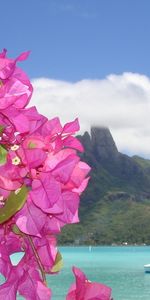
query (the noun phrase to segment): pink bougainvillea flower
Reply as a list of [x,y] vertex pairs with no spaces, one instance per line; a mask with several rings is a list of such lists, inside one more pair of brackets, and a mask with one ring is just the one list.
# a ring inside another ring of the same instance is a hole
[[28,135],[36,133],[39,134],[41,134],[43,137],[42,130],[44,126],[47,121],[47,118],[39,113],[36,108],[37,107],[29,107],[31,108],[26,108],[21,111],[26,118],[27,116],[27,118],[29,122],[29,131]]
[[17,108],[13,106],[10,106],[8,107],[2,111],[3,115],[8,118],[13,126],[14,126],[15,130],[16,131],[21,133],[28,132],[29,130],[29,123],[28,119],[22,112],[22,110],[15,109]]
[[78,193],[80,196],[86,188],[88,184],[90,177],[88,177],[83,180],[78,188],[73,188],[72,191]]
[[79,203],[79,197],[77,193],[69,192],[70,191],[62,193],[62,203],[63,211],[60,213],[51,214],[47,215],[47,217],[43,228],[42,231],[44,235],[49,233],[47,232],[50,232],[56,234],[60,233],[62,227],[68,224],[78,223],[79,221],[78,213]]
[[[39,300],[50,300],[51,298],[51,290],[42,282],[38,272],[34,268],[30,268],[24,275],[19,282],[18,289],[20,295],[24,296],[26,300],[32,300],[30,299]],[[11,300],[13,300],[12,298]]]
[[107,286],[100,283],[93,282],[89,281],[84,273],[79,269],[75,267],[73,267],[73,272],[75,276],[76,282],[71,286],[67,295],[66,300],[111,300],[111,288],[110,288]]
[[[0,266],[2,274],[7,278],[5,282],[0,286],[0,299],[5,299],[16,300],[17,291],[18,292],[27,299],[47,300],[51,300],[51,292],[41,280],[41,277],[39,273],[39,267],[38,263],[31,246],[31,240],[34,248],[40,258],[41,263],[45,272],[50,273],[55,261],[57,255],[56,240],[54,236],[50,236],[41,238],[31,238],[31,239],[20,237],[9,231],[7,236],[3,234],[1,229],[0,236],[0,251],[1,255],[0,260]],[[13,266],[10,259],[10,254],[22,251],[23,246],[25,253],[23,257],[17,265]],[[7,241],[7,247],[5,246]]]
[[[8,281],[10,277],[12,281],[12,275],[11,273],[13,269],[13,266],[10,259],[10,255],[16,252],[20,252],[22,248],[22,242],[21,237],[19,240],[18,237],[16,235],[11,232],[11,228],[10,227],[6,229],[1,227],[0,230],[0,270],[1,272]],[[6,287],[6,293],[9,285],[6,279],[6,283],[3,285],[1,286]],[[0,299],[6,299],[2,297],[3,288],[2,290],[0,285]]]
[[17,225],[20,230],[26,234],[37,236],[41,237],[41,231],[44,225],[46,220],[46,215],[42,212],[43,211],[36,206],[35,206],[31,199],[30,194],[24,206],[15,216],[15,220]]
[[21,147],[20,148],[17,152],[21,160],[23,165],[25,165],[30,169],[36,168],[40,166],[45,160],[47,156],[45,152],[41,149],[39,148],[31,149],[33,148],[28,149]]
[[69,134],[67,133],[72,134],[73,134],[78,131],[79,131],[80,128],[78,118],[77,118],[73,121],[65,124],[62,131],[62,134],[67,134],[65,133]]
[[76,165],[73,171],[71,177],[71,181],[76,185],[74,186],[79,187],[83,181],[90,171],[91,169],[87,164],[81,161],[79,161]]
[[69,137],[66,137],[63,141],[64,146],[66,147],[75,149],[81,152],[85,151],[84,150],[84,149],[82,145],[78,139],[72,136],[67,136]]
[[52,171],[52,175],[58,180],[64,184],[68,182],[73,171],[76,165],[79,161],[79,157],[77,155],[71,154],[70,155],[60,162],[57,165]]
[[[9,106],[6,110],[5,108],[1,114],[0,112],[0,114],[3,118],[4,123],[3,121],[4,128],[2,136],[2,140],[7,140],[10,142],[14,140],[15,138],[16,132],[22,133],[30,131],[29,130],[29,123],[27,118],[19,111],[14,107],[13,106]],[[11,135],[13,137],[10,139]],[[7,139],[6,137],[7,134]],[[7,127],[8,126],[10,127]]]
[[7,281],[0,286],[0,299],[16,300],[17,294],[18,291],[20,295],[24,296],[26,300],[32,300],[30,299],[41,300],[50,300],[51,298],[51,290],[48,288],[46,286],[41,280],[39,273],[35,268],[31,267],[27,269],[23,269],[21,265],[18,267],[12,267],[8,278]]
[[41,149],[45,149],[46,147],[44,140],[44,139],[40,134],[39,136],[35,135],[30,135],[28,136],[24,139],[23,144],[22,143],[24,149],[34,149],[36,148]]
[[[71,136],[74,134],[75,134],[75,132],[79,130],[79,124],[78,119],[76,119],[73,121],[69,123],[67,123],[62,127],[58,118],[55,118],[51,120],[46,122],[43,127],[42,130],[42,135],[46,137],[48,142],[49,141],[52,144],[53,148],[54,151],[57,152],[61,150],[61,149],[65,147],[77,149],[77,150],[82,152],[83,150],[83,148],[80,142],[74,137]],[[53,127],[56,126],[56,128]],[[57,127],[57,132],[56,130]]]
[[11,270],[8,278],[6,282],[0,285],[0,299],[16,300],[17,295],[18,283],[20,275],[21,274],[19,274],[15,272],[13,271],[15,270]]
[[17,61],[21,61],[26,59],[28,57],[29,53],[30,52],[25,52],[23,53],[15,59],[10,59],[6,57],[6,51],[3,50],[3,51],[0,56],[0,83],[1,81],[0,88],[0,110],[3,109],[7,108],[8,106],[13,105],[19,109],[25,107],[28,103],[31,97],[32,93],[32,86],[29,80],[24,72],[16,66]]
[[61,187],[59,182],[55,180],[55,178],[49,173],[41,173],[38,179],[34,179],[32,183],[32,189],[30,193],[32,199],[36,206],[40,207],[42,211],[46,212],[47,213],[58,213],[62,212],[62,209],[61,204],[62,204],[61,197]]
[[51,171],[55,169],[56,167],[56,170],[58,165],[59,167],[59,164],[65,161],[66,161],[66,160],[70,155],[74,155],[76,158],[76,151],[72,149],[66,149],[68,148],[62,149],[58,152],[53,151],[53,147],[52,149],[48,154],[43,167],[43,171]]
[[7,177],[2,175],[0,175],[0,188],[3,188],[4,190],[13,191],[11,190],[16,190],[21,186],[20,182],[19,182],[16,180],[11,180]]
[[42,128],[42,136],[48,136],[52,137],[53,135],[53,138],[56,134],[56,136],[62,132],[63,128],[58,117],[56,117],[52,119],[47,121]]
[[0,269],[1,275],[2,273],[4,277],[5,276],[6,279],[9,275],[11,268],[11,262],[9,256],[8,256],[6,248],[4,243],[0,245],[0,254],[1,252],[0,261]]
[[47,236],[40,238],[42,239],[36,238],[34,238],[33,241],[36,248],[42,264],[46,273],[51,273],[51,270],[54,265],[56,258],[57,254],[56,239],[55,237],[50,235],[49,236],[45,235]]
[[8,51],[4,48],[0,54],[0,58],[5,58],[7,52]]
[[59,234],[61,231],[61,226],[62,228],[60,220],[57,217],[57,215],[47,215],[45,223],[42,231],[43,235],[45,235],[49,233],[49,232],[55,234]]
[[16,63],[18,61],[26,60],[30,52],[31,51],[25,52],[24,52],[21,54],[15,59],[10,59],[6,57],[7,50],[5,49],[4,48],[1,54],[0,52],[0,78],[2,79],[6,79],[13,73],[15,69]]
[[61,222],[61,226],[64,226],[66,224],[78,223],[79,221],[78,215],[79,201],[79,195],[76,193],[69,191],[67,191],[62,193],[63,205],[64,205],[63,212],[63,213],[58,215],[57,217]]
[[11,191],[16,190],[21,187],[22,183],[23,185],[23,180],[21,177],[21,170],[19,166],[20,162],[20,160],[13,151],[13,156],[8,153],[8,155],[6,163],[2,165],[0,165],[0,188],[4,190],[3,192],[7,195],[7,191]]

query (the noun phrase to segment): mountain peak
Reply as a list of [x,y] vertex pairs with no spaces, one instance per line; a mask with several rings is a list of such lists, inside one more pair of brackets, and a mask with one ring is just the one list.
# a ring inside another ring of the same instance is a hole
[[106,127],[100,127],[92,126],[91,129],[91,141],[92,147],[95,153],[95,155],[98,160],[105,159],[109,160],[109,161],[113,159],[114,160],[118,155],[119,154],[115,143],[109,129]]

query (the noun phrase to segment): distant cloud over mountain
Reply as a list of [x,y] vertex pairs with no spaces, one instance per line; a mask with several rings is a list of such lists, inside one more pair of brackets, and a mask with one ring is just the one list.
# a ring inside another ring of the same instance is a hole
[[121,75],[117,75],[113,74],[104,79],[97,79],[95,80],[85,79],[81,81],[73,83],[45,78],[37,78],[32,80],[34,88],[34,94],[31,103],[32,105],[36,105],[41,113],[45,114],[49,117],[59,116],[63,124],[64,123],[73,119],[79,117],[82,132],[89,130],[91,125],[96,125],[109,127],[115,139],[119,151],[131,154],[138,154],[150,158],[150,79],[146,76],[134,73],[124,73]]

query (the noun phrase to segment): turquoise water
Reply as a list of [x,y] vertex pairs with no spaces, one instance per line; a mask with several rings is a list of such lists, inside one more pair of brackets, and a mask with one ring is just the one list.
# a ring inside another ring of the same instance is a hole
[[143,266],[145,264],[150,263],[150,247],[92,247],[91,253],[88,247],[65,247],[59,248],[62,254],[64,259],[64,268],[60,274],[56,276],[52,276],[48,278],[48,282],[51,287],[53,291],[53,300],[60,300],[64,299],[70,284],[73,281],[73,277],[71,273],[72,264],[80,268],[87,274],[88,278],[92,281],[96,281],[104,283],[112,287],[114,300],[150,300],[150,274],[145,274]]
[[[145,274],[143,269],[144,264],[150,263],[150,247],[145,246],[143,247],[92,247],[90,252],[88,247],[60,247],[60,251],[63,256],[64,262],[64,267],[60,274],[47,277],[49,287],[51,287],[53,294],[52,299],[57,300],[62,300],[64,299],[70,285],[74,280],[71,270],[72,264],[82,269],[86,274],[91,281],[95,281],[104,283],[112,287],[114,300],[150,300],[150,274]],[[18,297],[19,300],[24,298]]]

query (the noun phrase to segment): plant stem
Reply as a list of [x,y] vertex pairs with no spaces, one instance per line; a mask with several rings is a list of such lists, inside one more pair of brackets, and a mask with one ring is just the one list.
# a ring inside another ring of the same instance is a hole
[[47,285],[46,279],[46,275],[44,269],[40,258],[38,252],[37,252],[32,239],[29,235],[26,235],[30,244],[34,254],[40,270],[41,272],[42,278],[45,285]]

